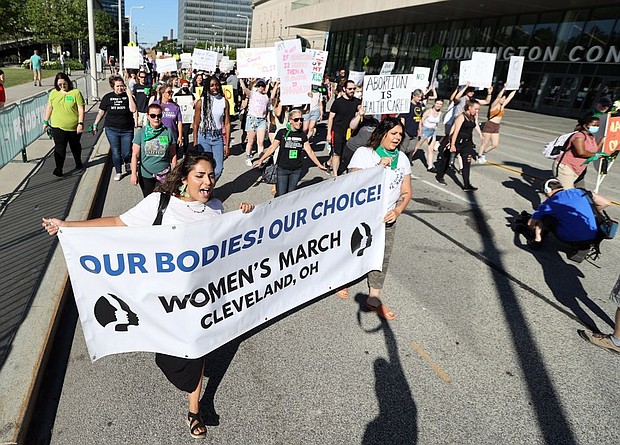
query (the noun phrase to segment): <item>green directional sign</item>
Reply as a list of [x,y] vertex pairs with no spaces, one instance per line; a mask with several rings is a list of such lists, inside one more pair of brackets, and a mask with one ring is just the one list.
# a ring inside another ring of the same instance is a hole
[[430,59],[434,61],[440,59],[443,53],[443,46],[439,45],[440,44],[436,44],[431,47],[429,51],[429,55]]
[[371,59],[367,56],[365,56],[364,60],[363,58],[363,63],[364,65],[368,65],[368,64],[370,60]]

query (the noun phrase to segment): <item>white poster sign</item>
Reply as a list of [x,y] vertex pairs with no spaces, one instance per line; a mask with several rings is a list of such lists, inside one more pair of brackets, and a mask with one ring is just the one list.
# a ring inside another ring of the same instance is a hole
[[192,54],[190,53],[182,53],[180,56],[181,63],[181,67],[182,69],[186,69],[190,68],[192,59]]
[[472,76],[473,66],[471,60],[463,60],[459,62],[459,85],[464,85],[468,83],[468,82],[472,83]]
[[311,91],[313,74],[312,69],[313,56],[308,52],[302,52],[301,47],[301,43],[299,39],[276,42],[276,57],[278,72],[278,76],[280,80],[280,100],[282,105],[289,105],[310,104],[310,99],[308,93]]
[[127,69],[139,69],[143,63],[143,59],[140,48],[136,46],[124,46],[124,67]]
[[525,58],[524,56],[511,56],[510,58],[506,84],[506,90],[519,90],[520,86],[521,77]]
[[308,49],[307,52],[311,53],[313,58],[312,65],[312,85],[320,85],[322,84],[328,56],[328,51]]
[[264,48],[239,48],[237,51],[237,61],[238,77],[243,78],[277,78],[276,50],[275,47],[266,47]]
[[478,52],[474,51],[472,54],[471,62],[472,70],[472,77],[471,86],[479,88],[487,88],[492,85],[495,65],[497,54],[493,53]]
[[430,68],[424,67],[414,67],[413,75],[414,77],[414,83],[413,87],[419,89],[425,90],[429,85]]
[[348,80],[354,81],[356,85],[361,86],[364,82],[364,80],[365,72],[351,71],[349,71]]
[[155,59],[155,70],[159,73],[172,72],[177,71],[177,62],[175,58],[170,57],[170,58]]
[[244,333],[276,317],[381,267],[383,257],[385,230],[384,181],[385,169],[377,167],[357,172],[295,191],[258,206],[249,215],[237,211],[200,222],[164,226],[85,228],[62,228],[59,237],[66,260],[88,350],[92,361],[111,354],[135,351],[149,351],[190,358],[200,357]]
[[383,63],[380,73],[380,75],[387,75],[391,74],[395,66],[395,62],[389,62],[387,61]]
[[400,74],[398,75],[368,75],[364,77],[363,96],[363,106],[365,113],[369,115],[380,114],[405,113],[409,111],[411,98],[411,93],[414,88],[414,74]]
[[217,52],[194,48],[192,56],[192,69],[214,72],[217,66]]
[[194,100],[193,95],[182,95],[178,96],[174,96],[174,99],[179,106],[181,110],[182,116],[182,122],[185,124],[189,123],[193,123],[194,112],[193,103]]

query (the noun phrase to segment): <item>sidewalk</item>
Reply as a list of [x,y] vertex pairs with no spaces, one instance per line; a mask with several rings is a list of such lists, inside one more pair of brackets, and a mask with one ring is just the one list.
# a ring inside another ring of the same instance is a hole
[[[104,181],[109,147],[105,137],[94,140],[86,134],[83,139],[85,150],[92,150],[84,172],[70,171],[72,159],[68,157],[65,177],[58,179],[52,175],[53,159],[48,156],[53,143],[46,138],[41,138],[28,148],[30,162],[21,165],[20,156],[0,170],[0,193],[8,197],[0,206],[0,223],[3,229],[0,239],[3,254],[0,258],[0,274],[4,279],[0,294],[0,428],[0,444],[22,442],[38,392],[38,388],[48,359],[49,351],[67,290],[68,276],[63,256],[56,239],[48,236],[40,227],[40,217],[52,215],[72,219],[88,219],[99,189]],[[538,129],[551,135],[564,133],[574,126],[574,120],[508,110],[504,126],[520,128]],[[86,126],[92,124],[96,108],[87,115]],[[100,81],[99,86],[101,92],[108,91],[107,81]],[[32,85],[25,85],[23,95],[30,89],[39,90]]]

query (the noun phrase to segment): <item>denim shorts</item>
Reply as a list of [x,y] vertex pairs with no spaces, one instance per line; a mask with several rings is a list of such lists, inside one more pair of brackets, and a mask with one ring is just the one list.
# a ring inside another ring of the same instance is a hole
[[245,130],[248,131],[255,131],[261,129],[267,129],[267,123],[266,118],[262,118],[249,115],[247,117]]
[[424,140],[428,140],[436,135],[436,128],[427,128],[423,127],[422,130],[422,137],[420,137]]
[[318,108],[314,110],[311,110],[308,114],[304,114],[303,117],[304,121],[313,121],[318,122],[320,117],[320,111]]

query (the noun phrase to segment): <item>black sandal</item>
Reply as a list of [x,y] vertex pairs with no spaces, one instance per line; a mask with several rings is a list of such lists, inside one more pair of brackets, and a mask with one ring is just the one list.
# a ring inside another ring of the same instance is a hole
[[[206,426],[205,426],[203,421],[199,414],[188,412],[187,419],[187,423],[190,428],[190,434],[192,437],[197,439],[206,438],[207,430]],[[194,431],[204,429],[204,431],[200,433],[197,433]]]

